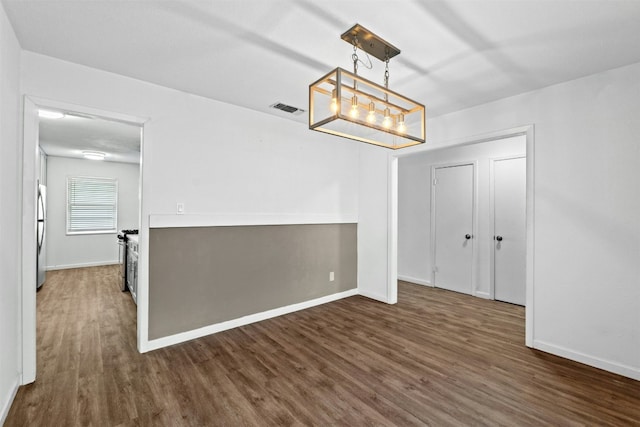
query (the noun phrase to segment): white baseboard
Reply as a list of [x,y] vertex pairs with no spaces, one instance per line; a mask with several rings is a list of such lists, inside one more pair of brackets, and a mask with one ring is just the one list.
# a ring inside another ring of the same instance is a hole
[[119,260],[113,260],[111,261],[103,261],[84,263],[71,264],[61,265],[47,266],[45,270],[49,271],[66,269],[79,268],[92,267],[119,264]]
[[491,299],[490,294],[487,292],[480,291],[476,291],[475,294],[476,297],[486,299]]
[[19,386],[19,382],[17,377],[10,392],[8,398],[6,402],[3,402],[2,409],[0,413],[0,426],[4,425],[9,411],[17,393]]
[[360,290],[358,290],[358,294],[367,298],[368,298],[385,303],[388,303],[388,300],[386,294],[379,294],[371,292]]
[[611,372],[640,381],[640,369],[599,358],[587,355],[583,353],[574,351],[570,349],[538,340],[534,340],[533,344],[533,348],[562,357],[568,359]]
[[276,317],[316,306],[359,294],[356,288],[346,291],[287,306],[274,309],[211,325],[181,333],[148,341],[140,350],[143,353],[209,335],[242,326]]
[[421,279],[414,277],[403,275],[398,274],[398,280],[404,281],[420,285],[426,286],[433,287],[432,283],[430,281]]

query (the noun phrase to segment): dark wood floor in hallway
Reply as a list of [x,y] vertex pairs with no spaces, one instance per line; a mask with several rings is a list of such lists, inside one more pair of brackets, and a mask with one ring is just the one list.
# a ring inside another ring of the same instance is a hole
[[135,307],[129,295],[117,290],[118,272],[114,266],[49,272],[45,286],[38,294],[38,374],[36,383],[19,389],[5,426],[59,426],[88,425],[111,426],[156,425],[160,426],[401,425],[464,426],[478,425],[503,426],[640,425],[640,382],[628,379],[524,347],[524,308],[400,282],[398,304],[391,306],[357,296],[144,354],[136,351]]

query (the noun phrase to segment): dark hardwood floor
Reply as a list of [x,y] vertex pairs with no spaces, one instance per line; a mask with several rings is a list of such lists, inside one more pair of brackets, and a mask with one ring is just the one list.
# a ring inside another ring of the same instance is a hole
[[524,308],[400,282],[398,305],[390,306],[357,296],[145,354],[136,353],[135,307],[129,295],[117,290],[117,270],[114,266],[50,272],[44,288],[38,294],[38,381],[19,390],[6,422],[6,426],[141,425],[189,426],[362,425],[507,426],[640,425],[640,383],[524,347]]

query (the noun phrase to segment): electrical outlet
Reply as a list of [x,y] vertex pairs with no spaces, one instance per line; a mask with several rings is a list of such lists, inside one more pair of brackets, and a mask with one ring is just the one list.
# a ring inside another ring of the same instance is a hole
[[332,270],[329,274],[329,281],[332,282],[335,280],[335,275],[333,271]]
[[177,214],[184,214],[184,203],[177,203]]

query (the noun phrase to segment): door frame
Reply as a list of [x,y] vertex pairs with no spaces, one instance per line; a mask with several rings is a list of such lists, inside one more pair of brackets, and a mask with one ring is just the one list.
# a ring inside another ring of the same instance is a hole
[[534,268],[534,258],[535,200],[534,196],[535,180],[535,128],[533,124],[521,126],[474,136],[460,138],[433,145],[427,144],[422,144],[391,152],[388,158],[388,230],[387,261],[388,265],[387,286],[388,303],[397,303],[398,213],[398,158],[409,156],[442,148],[456,147],[524,135],[526,140],[526,293],[525,316],[525,345],[533,348],[535,332],[534,327],[534,289],[535,285]]
[[[39,123],[38,108],[47,108],[80,113],[135,125],[141,127],[141,151],[139,192],[140,196],[139,208],[140,231],[144,233],[142,220],[144,195],[143,186],[143,171],[145,147],[145,126],[149,119],[71,103],[24,95],[23,100],[23,135],[22,201],[21,205],[22,217],[22,248],[21,312],[21,366],[20,379],[21,385],[32,383],[36,378],[36,289],[35,284],[37,279],[36,268],[36,214],[37,181],[38,147],[39,142],[38,129]],[[142,311],[138,306],[137,327],[138,345],[140,349],[141,331],[146,325],[141,325],[141,319],[146,319],[146,305]]]
[[431,262],[432,267],[431,276],[431,282],[435,288],[436,286],[435,270],[436,266],[436,231],[435,216],[436,212],[435,181],[437,169],[471,165],[473,169],[472,208],[472,229],[471,233],[472,237],[471,274],[471,295],[476,296],[477,288],[477,240],[475,234],[478,229],[478,220],[477,216],[478,208],[478,200],[477,196],[478,192],[478,163],[476,159],[471,161],[451,162],[431,165],[431,184],[430,228]]
[[[500,161],[524,158],[526,159],[526,154],[519,154],[514,155],[489,158],[489,171],[490,193],[489,197],[490,209],[490,216],[491,232],[492,236],[496,236],[495,223],[495,176],[494,167],[496,162]],[[493,247],[490,253],[490,267],[489,294],[490,299],[495,300],[495,242],[492,242]]]

